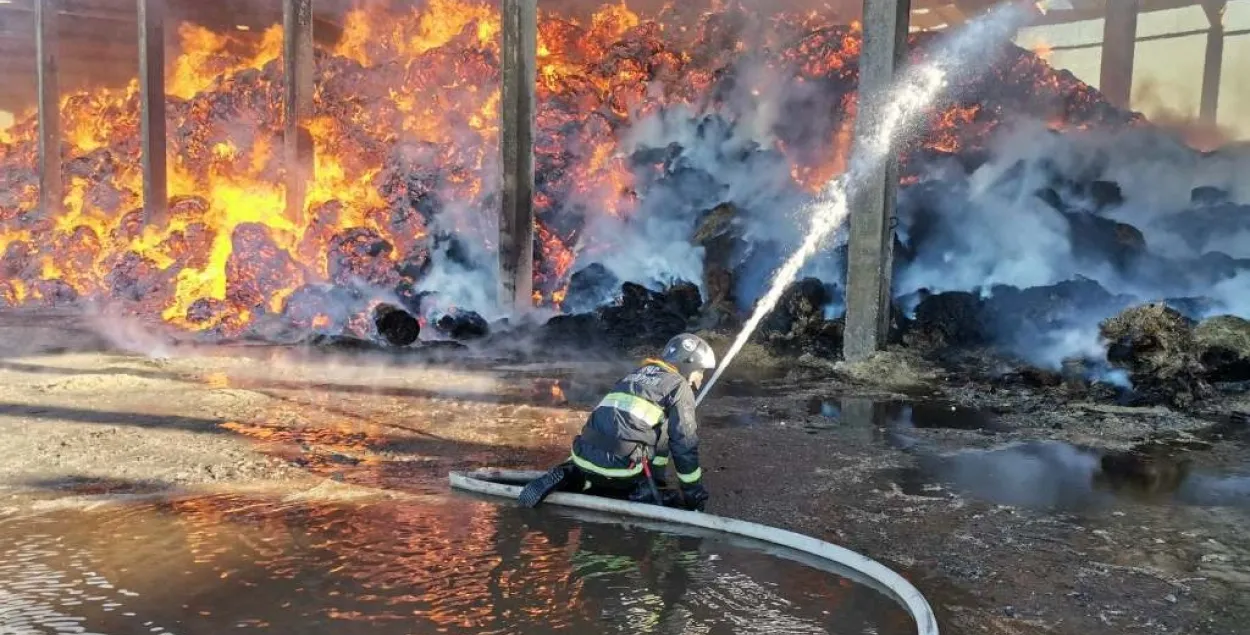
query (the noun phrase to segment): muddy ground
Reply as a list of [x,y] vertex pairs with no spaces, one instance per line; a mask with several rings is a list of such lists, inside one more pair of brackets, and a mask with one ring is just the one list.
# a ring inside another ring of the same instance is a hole
[[[1250,617],[1250,454],[1245,426],[1233,413],[1250,410],[1250,399],[1226,396],[1197,415],[1069,401],[1061,392],[1020,387],[998,388],[891,368],[822,370],[818,363],[789,378],[751,370],[767,364],[750,357],[701,409],[704,462],[713,499],[709,511],[792,528],[862,551],[907,574],[935,605],[944,633],[1246,633]],[[126,342],[148,354],[115,350],[118,333],[102,339],[67,321],[5,315],[0,325],[0,503],[8,512],[184,492],[270,491],[283,496],[400,496],[445,492],[446,471],[481,466],[534,467],[560,460],[590,406],[631,360],[584,364],[503,362],[470,352],[433,359],[420,351],[401,356],[265,347],[155,346],[130,332]],[[890,377],[890,389],[871,379]]]

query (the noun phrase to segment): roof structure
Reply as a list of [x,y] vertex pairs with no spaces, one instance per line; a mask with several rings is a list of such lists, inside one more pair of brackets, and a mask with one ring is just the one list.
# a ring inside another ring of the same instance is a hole
[[[71,91],[93,85],[121,86],[137,76],[139,51],[136,0],[58,0],[59,76],[61,91]],[[36,76],[34,3],[44,0],[0,0],[0,58],[6,62],[0,69],[0,110],[17,111],[34,105]],[[282,21],[282,0],[166,0],[170,22],[193,21],[218,31],[233,29],[263,29]],[[998,3],[994,0],[912,0],[911,30],[938,30],[957,25]],[[320,41],[335,41],[341,32],[342,18],[356,0],[314,0],[314,35]],[[1101,18],[1105,13],[1108,0],[1065,0],[1073,8],[1051,11],[1039,16],[1035,24],[1056,24]],[[1210,0],[1138,0],[1142,13],[1211,3]],[[174,45],[176,29],[165,29],[169,47]]]

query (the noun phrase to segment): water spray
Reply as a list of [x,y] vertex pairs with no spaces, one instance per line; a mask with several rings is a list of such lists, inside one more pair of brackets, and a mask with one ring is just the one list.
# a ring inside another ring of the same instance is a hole
[[1003,40],[1022,23],[1027,14],[1018,4],[1008,4],[995,9],[978,19],[970,22],[947,40],[926,61],[910,67],[895,84],[880,107],[876,124],[867,138],[861,140],[846,172],[825,186],[817,199],[807,206],[811,224],[803,242],[773,275],[767,290],[756,304],[753,312],[696,399],[696,405],[701,404],[730,363],[741,350],[762,321],[774,308],[808,259],[817,252],[821,244],[849,215],[849,201],[867,177],[878,170],[906,133],[913,131],[924,108],[932,104],[946,84],[949,75],[959,70],[966,71],[970,60],[979,58],[985,64],[985,41]]

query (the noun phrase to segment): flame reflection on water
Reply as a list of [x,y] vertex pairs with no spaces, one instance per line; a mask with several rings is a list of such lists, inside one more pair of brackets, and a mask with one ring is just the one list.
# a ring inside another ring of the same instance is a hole
[[292,633],[493,633],[606,632],[639,633],[904,633],[913,628],[905,612],[885,597],[842,578],[781,559],[705,539],[567,519],[550,512],[528,513],[476,501],[435,496],[405,502],[314,504],[217,495],[89,512],[55,512],[41,516],[0,518],[0,631],[18,633],[67,632],[217,633],[226,629],[269,628]]

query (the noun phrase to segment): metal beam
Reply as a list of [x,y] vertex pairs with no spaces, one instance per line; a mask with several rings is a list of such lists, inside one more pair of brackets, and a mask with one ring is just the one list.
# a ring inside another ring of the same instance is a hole
[[37,64],[38,124],[39,131],[38,150],[41,212],[48,217],[60,213],[63,202],[63,194],[61,172],[61,145],[58,76],[58,45],[57,12],[59,0],[42,0],[35,5]]
[[503,167],[502,207],[499,221],[500,305],[509,304],[520,312],[533,306],[534,176],[534,155],[533,151],[536,85],[537,23],[536,0],[502,0],[502,135],[501,144]]
[[312,0],[283,0],[285,94],[284,107],[284,162],[286,186],[286,216],[299,224],[303,223],[305,196],[308,182],[314,177],[313,147],[311,134],[304,124],[313,113],[314,67]]
[[[124,11],[75,10],[71,10],[61,6],[57,12],[60,17],[69,19],[117,22],[129,22],[135,19],[134,14]],[[13,4],[0,5],[0,16],[7,14],[28,15],[36,10],[35,6],[29,4],[23,5]]]
[[1211,2],[1205,2],[1203,7],[1207,14],[1210,26],[1207,35],[1200,106],[1200,120],[1209,125],[1215,125],[1218,120],[1218,110],[1220,90],[1222,79],[1222,64],[1224,56],[1224,43],[1226,34],[1224,28],[1224,14],[1226,5],[1223,0]]
[[166,119],[164,74],[165,70],[164,0],[137,0],[139,35],[139,70],[142,144],[143,198],[146,224],[162,224],[166,221],[168,196],[167,189]]
[[[867,178],[852,200],[848,255],[847,306],[843,356],[850,361],[860,360],[884,348],[890,322],[893,237],[892,223],[898,180],[898,157],[892,152],[885,162]],[[858,113],[855,125],[855,136],[859,139],[869,138],[875,128],[890,85],[906,56],[910,0],[863,0],[863,40],[859,62]]]
[[1107,3],[1104,25],[1099,90],[1114,105],[1124,108],[1130,107],[1139,5],[1137,0],[1114,0]]
[[[1033,27],[1065,24],[1075,22],[1103,19],[1112,5],[1119,4],[1122,0],[1098,0],[1097,6],[1091,7],[1080,5],[1071,10],[1052,10],[1029,22],[1028,26]],[[1147,13],[1171,10],[1195,6],[1202,4],[1203,0],[1137,0],[1138,13]]]

